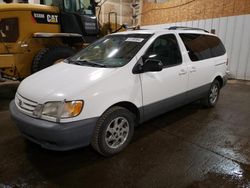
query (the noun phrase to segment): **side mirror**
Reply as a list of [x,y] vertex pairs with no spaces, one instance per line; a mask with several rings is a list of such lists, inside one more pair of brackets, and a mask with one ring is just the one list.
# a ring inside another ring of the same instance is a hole
[[152,59],[146,59],[144,63],[143,62],[143,66],[142,69],[143,67],[143,72],[158,72],[162,70],[163,68],[163,64],[160,60]]
[[133,69],[133,73],[136,74],[142,73],[145,72],[158,72],[162,70],[163,68],[163,64],[160,60],[152,59],[146,59],[143,63],[141,62],[136,64],[134,68]]

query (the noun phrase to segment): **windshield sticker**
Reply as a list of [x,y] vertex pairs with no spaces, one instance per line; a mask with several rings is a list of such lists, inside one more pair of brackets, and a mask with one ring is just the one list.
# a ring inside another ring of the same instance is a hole
[[139,43],[143,41],[145,39],[141,38],[127,38],[126,41],[129,42],[138,42]]

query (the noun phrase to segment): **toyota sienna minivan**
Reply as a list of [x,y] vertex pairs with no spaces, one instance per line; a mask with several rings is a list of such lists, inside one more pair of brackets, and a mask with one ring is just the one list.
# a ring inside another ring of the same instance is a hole
[[126,147],[132,138],[135,126],[150,119],[173,109],[197,100],[207,107],[214,107],[218,101],[220,90],[225,84],[227,80],[227,56],[225,48],[219,38],[207,32],[190,28],[172,28],[161,30],[139,30],[122,32],[106,36],[92,44],[75,55],[58,64],[43,70],[23,80],[18,88],[15,98],[10,104],[11,115],[23,136],[47,149],[56,150],[67,150],[90,145],[102,155],[109,156],[116,154]]

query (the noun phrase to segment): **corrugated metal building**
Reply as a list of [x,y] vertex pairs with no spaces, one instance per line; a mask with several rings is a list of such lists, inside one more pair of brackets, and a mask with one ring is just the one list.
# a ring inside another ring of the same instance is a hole
[[239,79],[250,80],[250,21],[250,15],[242,15],[240,16],[236,16],[217,18],[213,19],[197,20],[185,22],[180,22],[168,24],[155,25],[149,26],[145,26],[142,28],[154,28],[152,29],[161,28],[167,28],[173,26],[183,26],[201,28],[211,31],[213,28],[216,34],[221,38],[226,47],[229,59],[229,68],[231,75],[231,77]]
[[[178,6],[178,4],[172,5],[168,5],[168,3],[160,4],[151,3],[146,5],[142,10],[149,14],[151,9],[155,15],[154,18],[146,19],[145,16],[142,20],[143,28],[167,28],[171,26],[182,26],[202,28],[210,31],[214,29],[216,34],[221,38],[226,47],[229,58],[229,69],[231,73],[231,77],[237,79],[250,80],[250,14],[248,14],[250,8],[245,6],[249,4],[250,0],[244,1],[247,4],[243,4],[243,1],[236,1],[230,0],[226,2],[231,2],[231,4],[225,4],[222,2],[219,3],[223,5],[220,11],[215,9],[220,5],[215,3],[218,0],[210,1],[210,5],[208,4],[206,5],[204,0],[198,0],[196,1],[190,1],[190,4],[186,4],[183,6]],[[195,12],[194,10],[196,8],[193,3],[197,3],[200,2],[199,6],[205,9],[199,12],[198,8]],[[165,21],[166,22],[174,22],[172,23],[161,24]],[[200,17],[208,19],[196,19]],[[187,17],[182,17],[184,15],[189,16]],[[203,2],[204,6],[200,6]],[[174,14],[177,17],[173,17]],[[233,15],[231,16],[225,16],[227,15]],[[154,13],[158,12],[158,14]]]

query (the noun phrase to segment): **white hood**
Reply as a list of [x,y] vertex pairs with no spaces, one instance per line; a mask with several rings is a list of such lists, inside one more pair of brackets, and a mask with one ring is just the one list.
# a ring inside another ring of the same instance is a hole
[[18,89],[18,93],[24,97],[30,100],[40,103],[44,103],[50,101],[60,101],[65,99],[68,100],[74,100],[75,95],[82,93],[90,87],[95,83],[98,82],[108,76],[117,69],[113,68],[104,68],[84,66],[77,65],[64,63],[61,63],[45,69],[37,73],[30,76],[22,81]]

